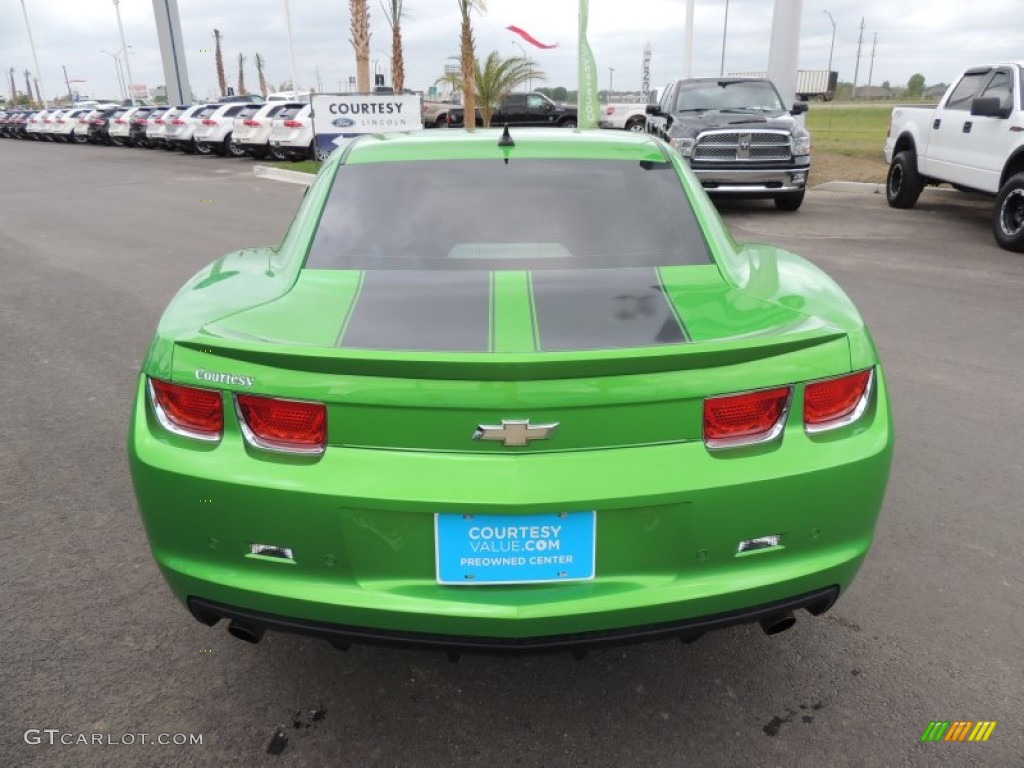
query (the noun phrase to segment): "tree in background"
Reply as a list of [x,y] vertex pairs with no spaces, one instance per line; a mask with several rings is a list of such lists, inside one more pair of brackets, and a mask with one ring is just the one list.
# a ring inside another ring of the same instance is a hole
[[222,34],[218,29],[214,29],[215,45],[215,62],[219,88],[221,96],[227,95],[227,82],[225,73],[221,46]]
[[357,90],[362,93],[370,92],[369,66],[370,44],[369,13],[366,0],[349,0],[351,21],[351,35],[350,42],[355,52],[356,64]]
[[911,98],[921,98],[923,95],[925,87],[925,78],[921,73],[916,73],[910,77],[907,84],[906,95]]
[[238,88],[237,90],[239,95],[247,95],[248,91],[245,86],[244,69],[246,58],[244,54],[240,52],[238,55]]
[[403,15],[404,0],[390,0],[386,5],[382,0],[381,7],[392,30],[392,86],[395,93],[400,93],[404,88],[404,60],[402,47],[401,22]]
[[268,87],[264,72],[265,60],[258,51],[255,55],[255,61],[258,77],[260,91],[263,98],[266,99],[268,94]]
[[478,64],[475,55],[475,47],[471,19],[471,12],[476,9],[482,12],[486,10],[486,0],[457,0],[461,17],[460,50],[461,78],[461,87],[463,96],[464,118],[465,129],[470,132],[475,131],[476,96],[475,73]]
[[[474,90],[475,100],[479,102],[479,107],[484,127],[490,127],[492,115],[496,107],[518,86],[530,80],[545,80],[545,74],[535,66],[531,59],[520,57],[502,58],[497,51],[491,51],[482,68],[478,59],[474,63]],[[462,77],[458,74],[444,76],[438,82],[449,82],[456,90],[463,87]],[[470,114],[468,105],[464,112],[468,124]]]

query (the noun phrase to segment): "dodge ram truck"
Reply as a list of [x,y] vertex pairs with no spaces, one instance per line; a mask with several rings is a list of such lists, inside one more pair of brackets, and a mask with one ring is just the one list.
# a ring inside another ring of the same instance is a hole
[[807,104],[799,101],[790,108],[785,107],[774,85],[769,80],[752,78],[700,78],[678,80],[666,87],[659,104],[647,106],[647,130],[665,140],[684,157],[710,196],[771,198],[779,210],[796,211],[802,204],[810,169],[810,135],[795,117],[807,111]]
[[893,109],[884,152],[889,168],[886,185],[887,202],[894,208],[913,208],[925,186],[948,183],[963,191],[974,191],[996,196],[992,222],[995,239],[1003,249],[1024,253],[1024,112],[1021,95],[1024,90],[1024,61],[975,67],[966,70],[947,91],[937,107],[897,107]]

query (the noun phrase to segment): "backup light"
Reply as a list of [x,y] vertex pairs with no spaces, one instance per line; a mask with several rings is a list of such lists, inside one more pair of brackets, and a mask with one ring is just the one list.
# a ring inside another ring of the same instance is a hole
[[274,545],[252,543],[250,546],[250,554],[260,556],[276,558],[284,560],[294,560],[294,554],[291,548]]
[[223,429],[223,412],[221,394],[218,390],[213,390],[183,386],[151,378],[149,382],[150,397],[156,417],[163,427],[170,432],[195,439],[210,441],[220,440]]
[[845,426],[859,419],[866,409],[869,399],[873,377],[873,368],[835,378],[808,383],[805,387],[804,398],[804,417],[805,429],[810,435]]
[[767,549],[777,547],[781,545],[782,535],[769,535],[739,542],[737,550],[738,553]]
[[789,386],[720,397],[709,398],[704,401],[704,413],[703,432],[705,445],[711,449],[752,445],[770,441],[782,435],[792,390]]
[[323,404],[250,395],[238,394],[235,398],[240,425],[247,442],[255,447],[271,450],[308,454],[319,454],[324,451],[326,443],[326,408]]

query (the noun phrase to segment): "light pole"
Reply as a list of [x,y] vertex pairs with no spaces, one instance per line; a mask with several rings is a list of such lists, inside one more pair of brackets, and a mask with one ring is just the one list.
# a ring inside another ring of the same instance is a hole
[[519,48],[522,53],[523,58],[527,61],[531,73],[528,79],[527,93],[532,93],[532,59],[528,55],[526,51],[518,41],[514,40],[511,42]]
[[113,0],[118,23],[122,51],[125,53],[125,67],[127,75],[127,85],[128,96],[133,107],[135,104],[135,98],[132,89],[132,83],[133,79],[130,67],[130,63],[128,53],[128,47],[125,40],[122,22],[119,7],[119,0]]
[[[831,76],[833,56],[836,31],[836,24],[832,15],[828,10],[824,10],[824,12],[828,17],[832,26],[832,35],[828,65],[828,79],[831,80]],[[828,82],[825,87],[828,88]]]
[[[41,91],[45,94],[45,87],[40,88],[42,81],[36,49],[34,42],[25,4],[25,0],[21,0],[22,8],[27,30],[35,68],[35,78],[37,86],[37,91]],[[42,105],[44,109],[47,107],[47,103],[44,97]],[[32,95],[30,87],[28,96],[31,102]]]
[[289,0],[284,0],[284,4],[286,19],[286,26],[290,59],[292,83],[293,98],[298,98],[298,85],[294,52],[290,6]]
[[723,32],[721,54],[720,77],[724,77],[724,64],[729,13],[729,0],[726,0],[725,7],[725,12],[723,28]]
[[120,57],[119,53],[114,53],[104,50],[100,52],[110,56],[111,56],[114,62],[117,81],[120,95],[123,101],[126,98],[122,73],[120,62]]

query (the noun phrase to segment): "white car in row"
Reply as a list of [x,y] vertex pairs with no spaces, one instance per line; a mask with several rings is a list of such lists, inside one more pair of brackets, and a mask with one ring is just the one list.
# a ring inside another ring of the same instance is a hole
[[234,157],[243,157],[246,153],[242,148],[232,142],[232,132],[235,116],[254,105],[242,103],[210,104],[194,116],[196,121],[193,136],[196,151],[201,154],[208,154],[212,152],[219,155],[230,155]]
[[304,106],[303,102],[276,101],[261,105],[250,105],[235,117],[232,133],[232,139],[247,154],[257,159],[263,159],[270,155],[277,159],[284,159],[279,151],[271,151],[270,140],[273,119],[278,116],[285,110],[294,110]]
[[273,119],[269,139],[271,152],[292,159],[315,159],[315,143],[310,104],[287,106]]

